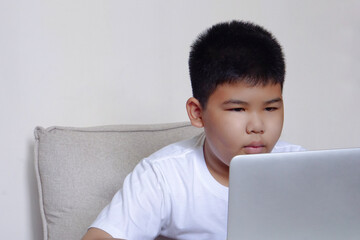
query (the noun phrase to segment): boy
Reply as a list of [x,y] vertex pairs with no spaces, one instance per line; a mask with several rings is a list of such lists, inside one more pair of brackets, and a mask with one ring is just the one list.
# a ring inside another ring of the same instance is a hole
[[192,125],[204,129],[204,134],[191,139],[170,145],[142,160],[126,178],[122,189],[116,193],[112,201],[100,214],[83,239],[88,240],[115,238],[134,240],[153,239],[159,235],[177,239],[198,239],[225,240],[227,227],[227,210],[229,171],[229,163],[234,155],[279,152],[300,151],[302,147],[278,141],[283,127],[283,104],[282,91],[285,73],[284,57],[280,46],[270,33],[258,26],[250,23],[234,21],[215,25],[200,36],[193,45],[190,53],[189,64],[193,95],[185,105]]

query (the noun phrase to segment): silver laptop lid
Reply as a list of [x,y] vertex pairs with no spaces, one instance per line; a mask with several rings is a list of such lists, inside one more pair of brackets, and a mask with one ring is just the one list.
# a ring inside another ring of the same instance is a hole
[[351,149],[316,151],[289,153],[278,153],[236,156],[230,163],[228,228],[228,240],[294,240],[317,239],[336,240],[360,239],[360,148]]

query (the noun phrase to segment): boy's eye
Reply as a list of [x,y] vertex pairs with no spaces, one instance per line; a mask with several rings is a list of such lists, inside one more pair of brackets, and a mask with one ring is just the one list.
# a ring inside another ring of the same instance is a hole
[[245,109],[243,108],[233,108],[231,109],[230,110],[230,111],[241,112],[245,111]]
[[268,107],[264,109],[266,110],[265,111],[271,112],[276,110],[279,108],[275,107]]

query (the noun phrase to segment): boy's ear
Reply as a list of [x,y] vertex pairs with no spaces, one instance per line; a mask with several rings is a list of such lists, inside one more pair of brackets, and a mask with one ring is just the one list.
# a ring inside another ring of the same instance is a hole
[[203,111],[200,103],[196,98],[192,97],[188,99],[186,103],[186,108],[191,124],[195,127],[196,127],[200,128],[204,126],[202,117]]

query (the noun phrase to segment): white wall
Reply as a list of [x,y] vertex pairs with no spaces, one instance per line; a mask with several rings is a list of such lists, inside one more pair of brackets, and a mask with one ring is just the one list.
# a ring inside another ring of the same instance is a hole
[[200,32],[216,22],[233,19],[251,20],[264,26],[272,31],[283,45],[287,61],[287,78],[284,92],[286,104],[286,121],[283,138],[311,149],[360,146],[359,109],[360,71],[360,28],[359,1],[331,1],[325,0],[309,1],[267,0],[227,1],[210,0],[196,1],[102,1],[98,0],[74,1],[16,0],[10,1],[0,0],[0,108],[1,112],[0,127],[1,132],[0,206],[0,223],[2,238],[38,240],[42,237],[35,180],[33,169],[33,128],[38,125],[46,127],[53,125],[86,126],[126,123],[153,123],[182,121],[187,120],[184,105],[191,92],[187,66],[187,59],[190,44]]

